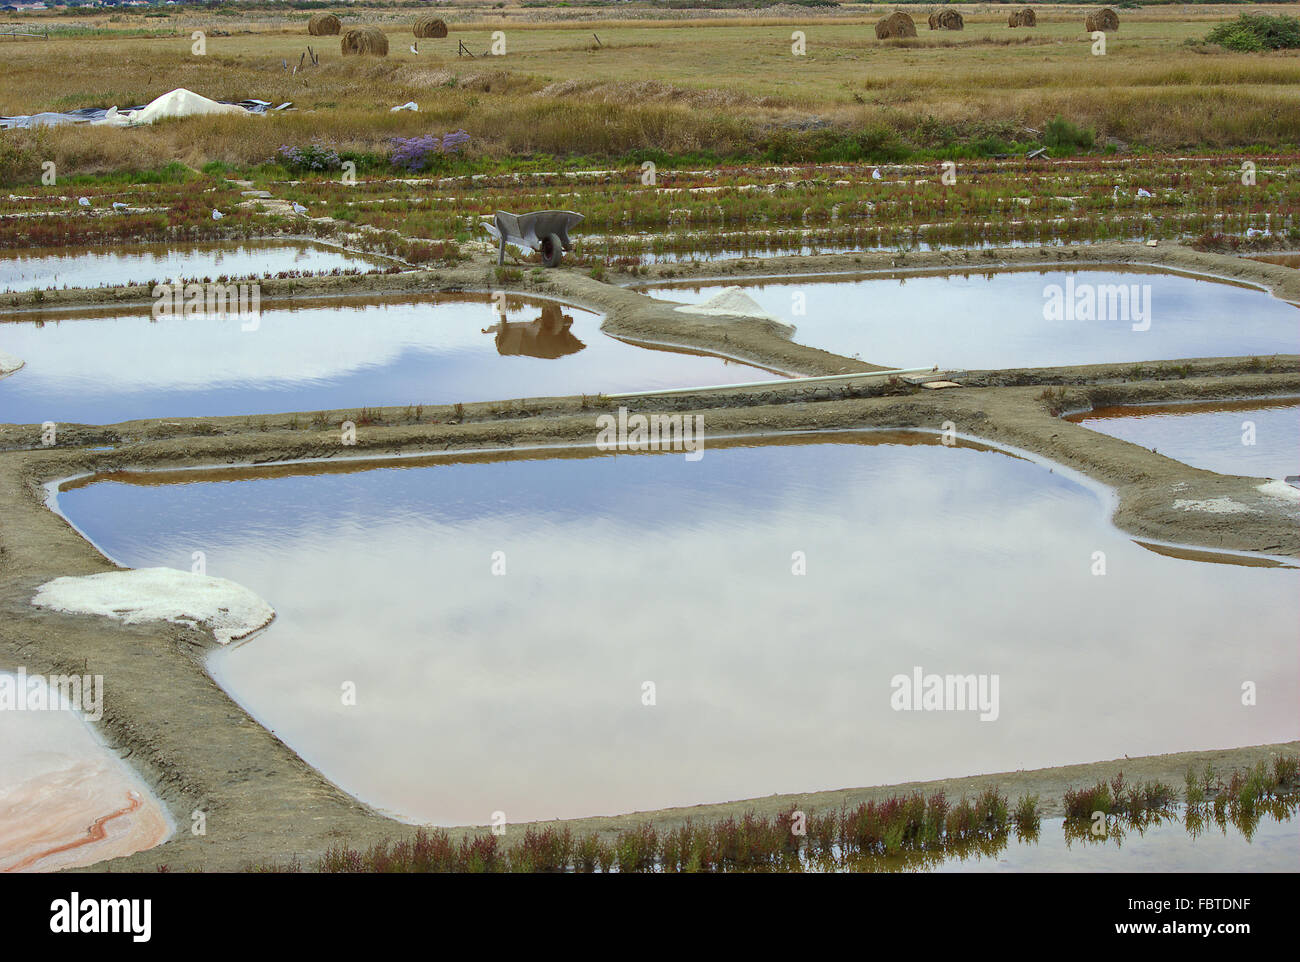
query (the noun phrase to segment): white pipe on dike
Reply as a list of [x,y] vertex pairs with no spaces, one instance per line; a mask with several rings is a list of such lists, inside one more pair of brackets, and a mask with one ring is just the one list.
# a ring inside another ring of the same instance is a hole
[[620,399],[677,394],[688,394],[746,388],[756,388],[797,384],[806,384],[856,379],[867,377],[890,376],[935,372],[935,367],[879,370],[837,375],[798,377],[688,388],[661,389],[603,395],[610,399]]

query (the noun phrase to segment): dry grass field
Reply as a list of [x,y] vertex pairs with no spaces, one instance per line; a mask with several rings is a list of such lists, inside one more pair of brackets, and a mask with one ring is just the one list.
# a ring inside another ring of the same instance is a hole
[[[338,37],[308,37],[307,13],[181,14],[165,18],[130,13],[31,20],[52,30],[50,41],[5,40],[0,114],[144,103],[180,85],[213,98],[293,101],[296,110],[262,120],[193,119],[132,131],[73,128],[9,135],[0,151],[0,175],[10,181],[35,156],[56,160],[61,170],[90,172],[155,167],[175,159],[197,168],[214,161],[241,167],[267,162],[279,146],[323,138],[342,150],[381,151],[389,138],[462,128],[472,135],[474,156],[501,157],[529,154],[614,158],[636,151],[762,158],[774,139],[824,130],[898,136],[908,148],[928,148],[1039,129],[1057,114],[1097,132],[1099,144],[1157,151],[1287,146],[1300,142],[1300,55],[1293,51],[1245,55],[1198,43],[1212,22],[1236,16],[1236,7],[1125,9],[1121,30],[1109,36],[1105,56],[1094,56],[1080,6],[1042,7],[1037,29],[1008,29],[1003,6],[969,5],[963,32],[928,31],[924,6],[911,6],[922,27],[915,40],[877,41],[870,27],[884,8],[842,7],[832,16],[815,9],[795,17],[717,16],[648,22],[644,19],[535,22],[541,14],[634,15],[633,8],[449,8],[450,36],[411,47],[414,12],[349,5],[343,24],[379,23],[390,37],[389,57],[340,57]],[[320,63],[294,72],[309,43]],[[496,30],[504,36],[505,55],[487,57]],[[805,34],[806,55],[792,55],[792,33]],[[194,30],[205,32],[205,54],[192,53]],[[420,113],[390,113],[390,107],[414,100]],[[456,56],[461,42],[476,56]]]

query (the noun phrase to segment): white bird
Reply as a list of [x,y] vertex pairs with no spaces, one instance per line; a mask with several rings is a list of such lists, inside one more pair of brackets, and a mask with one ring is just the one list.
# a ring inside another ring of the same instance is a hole
[[1143,188],[1139,188],[1137,192],[1137,196],[1142,197],[1152,197],[1153,195],[1149,192]]
[[83,207],[90,207],[92,202],[86,197],[80,197],[78,201],[79,205]]
[[418,47],[418,42],[411,45],[410,49],[413,54],[419,54]]
[[307,208],[304,206],[296,202],[292,203],[292,210],[297,214],[303,214],[307,213]]
[[212,212],[212,217],[213,221],[222,219],[225,216],[219,211],[214,209]]
[[114,210],[122,210],[126,209],[128,205],[124,203],[120,202],[113,202],[112,206]]
[[878,180],[882,179],[879,169],[873,169],[872,176],[873,180]]

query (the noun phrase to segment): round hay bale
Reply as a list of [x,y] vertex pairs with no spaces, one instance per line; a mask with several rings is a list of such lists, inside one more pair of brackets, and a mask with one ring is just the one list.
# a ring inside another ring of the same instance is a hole
[[429,16],[420,16],[415,22],[413,30],[415,38],[444,38],[448,36],[448,26],[443,20]]
[[351,29],[344,33],[341,40],[341,55],[361,55],[388,56],[388,40],[383,31],[376,27],[371,26]]
[[911,17],[899,11],[895,12],[876,23],[874,28],[877,39],[906,38],[913,38],[917,37],[916,27]]
[[1011,12],[1009,16],[1009,27],[1036,27],[1036,12],[1031,8],[1026,7],[1020,10]]
[[1098,11],[1087,13],[1085,20],[1085,27],[1088,32],[1111,32],[1119,29],[1119,17],[1111,8],[1104,8]]
[[929,21],[930,30],[940,29],[947,30],[964,30],[964,18],[957,10],[946,9],[930,14]]
[[341,23],[338,17],[332,14],[324,13],[316,13],[311,16],[308,23],[308,31],[310,35],[321,36],[338,35],[341,30]]

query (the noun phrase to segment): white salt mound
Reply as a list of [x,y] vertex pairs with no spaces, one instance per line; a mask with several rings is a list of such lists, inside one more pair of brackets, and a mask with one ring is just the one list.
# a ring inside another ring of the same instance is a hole
[[1300,489],[1283,480],[1271,480],[1258,486],[1257,490],[1267,496],[1280,499],[1300,502]]
[[95,575],[60,577],[40,586],[31,601],[33,605],[63,612],[93,614],[117,619],[129,624],[160,620],[193,626],[205,626],[212,631],[218,643],[224,645],[264,627],[274,618],[274,609],[247,588],[228,580],[167,568],[147,568],[109,572]]
[[731,316],[750,317],[769,320],[779,320],[763,310],[761,306],[738,286],[728,286],[708,300],[698,305],[686,305],[675,308],[678,312],[716,316]]
[[19,358],[0,351],[0,378],[13,373],[22,367],[25,363]]

